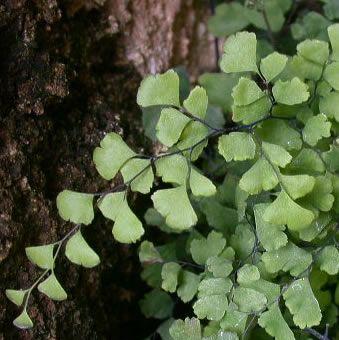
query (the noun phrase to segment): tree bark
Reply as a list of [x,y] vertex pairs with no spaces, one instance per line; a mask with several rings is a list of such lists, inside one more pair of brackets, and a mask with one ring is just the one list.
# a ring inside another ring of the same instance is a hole
[[[84,230],[85,238],[101,257],[101,265],[89,270],[73,265],[60,255],[55,273],[69,295],[67,301],[56,303],[34,291],[29,307],[29,312],[35,324],[33,330],[21,331],[12,326],[12,321],[21,311],[4,296],[4,288],[28,288],[40,273],[25,257],[25,247],[54,242],[62,237],[72,226],[58,218],[55,202],[56,195],[65,188],[85,192],[97,192],[114,185],[99,178],[91,159],[93,150],[108,131],[120,132],[136,152],[151,147],[143,135],[140,110],[134,101],[140,80],[148,73],[160,72],[180,64],[186,66],[194,81],[199,73],[214,69],[216,61],[213,39],[207,32],[206,25],[209,10],[208,1],[172,0],[68,0],[5,0],[0,3],[0,198],[0,339],[68,339],[79,337],[86,339],[139,339],[149,334],[156,325],[153,321],[145,320],[139,310],[138,301],[146,289],[139,277],[140,268],[136,254],[136,246],[122,245],[114,242],[111,232],[112,225],[97,216],[93,224]],[[132,207],[141,217],[143,202],[136,198]]]

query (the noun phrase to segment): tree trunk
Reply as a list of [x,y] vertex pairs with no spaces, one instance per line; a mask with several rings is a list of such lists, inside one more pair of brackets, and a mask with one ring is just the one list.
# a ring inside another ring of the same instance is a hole
[[[139,278],[140,268],[136,254],[136,246],[122,245],[114,242],[111,232],[112,225],[97,216],[93,224],[84,230],[85,238],[101,257],[101,264],[93,269],[86,269],[73,265],[61,255],[56,268],[57,277],[69,295],[66,301],[56,303],[34,291],[29,307],[29,312],[35,324],[33,330],[21,331],[12,326],[12,321],[21,311],[7,300],[4,294],[4,288],[28,288],[40,272],[26,259],[24,247],[54,242],[62,237],[72,226],[58,218],[55,202],[56,194],[65,188],[85,192],[98,192],[114,184],[101,180],[92,163],[92,152],[106,133],[112,131],[120,132],[135,151],[151,147],[143,135],[140,110],[135,102],[138,85],[144,74],[158,72],[180,64],[187,67],[194,80],[200,72],[214,69],[216,61],[213,38],[207,34],[206,21],[209,11],[208,1],[169,0],[1,0],[0,5],[0,190],[0,339],[72,339],[76,337],[87,339],[140,339],[152,332],[156,325],[153,321],[145,320],[139,311],[138,302],[146,288]],[[138,198],[132,207],[142,216],[142,204]]]

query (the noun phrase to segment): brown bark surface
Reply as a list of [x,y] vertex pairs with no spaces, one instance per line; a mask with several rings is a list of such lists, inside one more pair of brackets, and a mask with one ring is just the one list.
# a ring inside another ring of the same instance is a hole
[[[27,288],[40,273],[25,257],[24,247],[56,242],[72,227],[59,218],[56,210],[55,199],[58,192],[66,188],[86,192],[98,192],[114,184],[100,179],[91,160],[92,152],[107,131],[118,131],[137,152],[150,147],[142,132],[141,113],[135,102],[136,92],[141,79],[146,73],[163,71],[172,66],[186,65],[193,79],[202,71],[212,70],[215,66],[213,39],[207,34],[206,23],[209,9],[207,1],[169,0],[1,0],[0,6],[0,270],[0,339],[72,339],[76,337],[87,339],[140,339],[149,334],[155,325],[152,321],[144,320],[139,310],[138,300],[146,288],[139,278],[139,266],[135,247],[115,243],[110,232],[112,225],[97,216],[93,224],[84,230],[85,238],[101,257],[101,264],[92,270],[76,267],[60,255],[56,272],[68,295],[68,300],[57,304],[35,291],[28,309],[35,324],[33,331],[18,331],[11,323],[20,310],[5,298],[4,288]],[[138,198],[133,207],[137,214],[142,215],[144,203]]]

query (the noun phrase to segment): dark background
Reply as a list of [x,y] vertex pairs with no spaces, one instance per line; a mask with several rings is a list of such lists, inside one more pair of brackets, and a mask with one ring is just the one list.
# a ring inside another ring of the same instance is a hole
[[[85,237],[101,258],[101,264],[93,269],[86,269],[73,265],[62,256],[58,259],[57,276],[68,294],[68,299],[58,304],[34,291],[28,311],[35,325],[31,331],[19,331],[12,325],[12,321],[19,313],[19,309],[5,298],[4,288],[28,288],[40,272],[26,259],[24,247],[56,242],[72,227],[58,217],[55,201],[58,192],[66,188],[84,192],[98,192],[114,184],[101,180],[92,163],[92,152],[107,131],[120,131],[131,147],[140,152],[145,148],[152,152],[151,145],[143,135],[140,110],[136,104],[136,92],[142,77],[151,72],[160,72],[177,65],[186,65],[194,80],[199,73],[215,68],[215,52],[212,37],[207,33],[206,22],[210,10],[208,1],[166,0],[33,0],[0,0],[0,339],[72,339],[76,337],[87,339],[141,339],[155,329],[156,323],[144,319],[139,310],[138,301],[147,288],[139,278],[140,268],[135,247],[115,243],[111,233],[112,225],[98,216],[93,224],[84,230]],[[142,215],[144,202],[134,201],[133,210]]]

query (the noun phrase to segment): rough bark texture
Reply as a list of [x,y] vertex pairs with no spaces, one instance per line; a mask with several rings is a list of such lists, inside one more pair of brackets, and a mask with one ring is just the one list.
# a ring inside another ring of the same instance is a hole
[[[206,18],[209,13],[208,3],[204,1],[172,0],[68,0],[2,0],[0,4],[0,251],[0,339],[71,339],[77,337],[85,339],[140,339],[151,331],[155,324],[142,318],[137,303],[145,288],[139,278],[139,268],[135,246],[118,245],[111,236],[111,225],[98,216],[92,226],[85,229],[84,234],[91,246],[100,254],[101,264],[94,269],[88,270],[72,265],[61,256],[57,266],[57,276],[68,293],[68,301],[55,303],[35,291],[29,307],[30,314],[35,323],[34,330],[20,332],[11,325],[19,310],[4,297],[4,288],[27,288],[40,273],[26,259],[24,251],[25,246],[43,244],[59,240],[72,227],[58,217],[55,204],[56,194],[65,188],[86,192],[97,192],[113,184],[101,180],[91,162],[91,152],[107,131],[119,131],[135,150],[150,146],[142,135],[140,111],[135,103],[136,91],[142,76],[150,72],[158,72],[179,64],[187,65],[193,79],[203,70],[212,70],[215,65],[213,41],[206,31]],[[143,202],[136,199],[134,207],[141,215]]]

